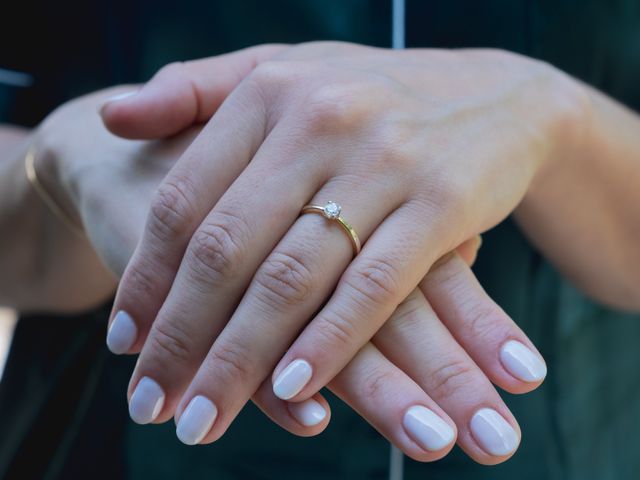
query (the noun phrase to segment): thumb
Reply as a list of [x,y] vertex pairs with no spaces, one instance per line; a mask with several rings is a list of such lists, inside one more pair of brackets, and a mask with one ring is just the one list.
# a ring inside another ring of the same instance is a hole
[[159,70],[150,81],[142,86],[108,99],[99,110],[107,130],[121,137],[133,139],[149,139],[165,137],[175,134],[195,123],[204,122],[210,118],[228,95],[258,64],[272,57],[285,47],[281,45],[262,45],[223,55],[193,61],[172,63]]

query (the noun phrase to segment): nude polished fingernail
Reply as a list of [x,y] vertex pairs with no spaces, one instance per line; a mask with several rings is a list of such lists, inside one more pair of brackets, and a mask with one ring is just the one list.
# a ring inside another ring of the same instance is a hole
[[163,389],[152,379],[148,377],[143,377],[138,383],[129,402],[129,414],[133,421],[139,424],[147,424],[153,422],[157,417],[162,409],[165,399],[165,395]]
[[495,410],[488,408],[482,408],[475,413],[470,422],[470,428],[473,436],[483,450],[489,454],[495,456],[504,456],[510,454],[517,449],[520,441],[518,434],[508,422]]
[[289,364],[277,377],[273,384],[273,391],[276,396],[284,400],[288,400],[298,394],[305,386],[309,381],[312,375],[312,367],[307,361],[300,359],[296,359]]
[[403,418],[403,425],[408,435],[419,445],[424,449],[430,451],[438,451],[450,444],[454,440],[455,432],[453,428],[440,417],[431,410],[421,405],[417,405],[409,408],[406,412]]
[[119,311],[115,316],[110,326],[107,334],[106,343],[110,351],[115,354],[123,354],[128,352],[135,342],[137,337],[137,327],[130,315],[123,311]]
[[176,430],[176,434],[180,441],[188,445],[195,445],[201,442],[211,429],[217,416],[217,409],[214,403],[204,396],[198,395],[192,399],[178,421]]
[[104,103],[104,104],[116,102],[133,96],[137,94],[139,90],[133,90],[131,91],[123,92],[112,96],[106,99]]
[[320,403],[313,399],[309,399],[305,401],[294,403],[288,403],[287,405],[291,413],[298,422],[304,426],[309,427],[317,425],[323,421],[327,414],[326,410],[324,408]]
[[133,96],[137,94],[139,90],[137,88],[136,90],[128,91],[117,94],[110,97],[106,99],[98,109],[99,113],[102,113],[105,108],[109,105],[119,101]]
[[525,382],[537,382],[545,378],[547,371],[546,365],[539,357],[536,353],[520,342],[514,340],[510,340],[503,345],[500,351],[500,358],[503,365],[513,376]]

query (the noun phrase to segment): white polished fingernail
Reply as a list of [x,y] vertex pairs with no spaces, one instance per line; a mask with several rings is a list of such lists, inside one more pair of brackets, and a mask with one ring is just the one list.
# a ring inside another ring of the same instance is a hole
[[470,424],[470,428],[473,436],[483,450],[493,456],[504,456],[509,454],[516,450],[520,441],[518,434],[508,422],[495,410],[488,408],[484,408],[477,411],[472,418]]
[[198,395],[192,399],[178,421],[176,430],[176,434],[180,441],[188,445],[195,445],[201,442],[211,429],[217,416],[217,409],[214,403],[204,396]]
[[450,444],[454,440],[455,432],[452,427],[430,409],[420,405],[409,407],[403,418],[403,425],[409,436],[419,445],[423,448],[429,451],[438,451]]
[[162,409],[165,398],[164,392],[157,382],[148,377],[143,377],[138,383],[129,402],[129,413],[133,421],[139,424],[146,424],[150,423],[156,419]]
[[520,342],[514,340],[510,340],[503,345],[500,351],[500,356],[503,366],[515,377],[525,382],[537,382],[545,378],[547,371],[546,366],[539,356],[526,346]]
[[313,399],[308,399],[308,400],[296,403],[288,403],[288,407],[291,413],[296,419],[301,424],[308,427],[315,426],[323,421],[327,414],[326,410],[324,408],[320,403]]
[[305,386],[309,381],[312,375],[312,367],[307,361],[300,359],[296,359],[289,364],[277,377],[273,384],[273,390],[275,395],[283,400],[287,400],[298,394]]
[[110,326],[107,334],[106,343],[110,351],[115,354],[123,354],[128,352],[135,342],[137,337],[137,327],[130,315],[123,311],[119,311],[115,316]]
[[102,103],[98,109],[99,113],[102,113],[105,108],[109,105],[115,102],[131,97],[135,95],[139,92],[139,89],[136,90],[124,92],[114,95],[108,98]]
[[139,90],[134,90],[120,93],[112,96],[108,98],[104,101],[104,104],[116,102],[133,96],[137,94]]

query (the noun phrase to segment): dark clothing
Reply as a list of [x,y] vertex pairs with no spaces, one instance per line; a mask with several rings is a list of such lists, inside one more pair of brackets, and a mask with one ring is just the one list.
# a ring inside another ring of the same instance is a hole
[[[125,392],[134,359],[109,355],[104,345],[107,309],[74,318],[35,317],[20,319],[0,391],[0,477],[13,479],[142,478],[287,479],[385,479],[388,471],[388,443],[353,412],[332,397],[332,422],[322,435],[308,439],[294,437],[273,424],[252,406],[248,406],[221,440],[209,446],[185,447],[176,439],[172,422],[159,426],[136,427],[127,417]],[[640,318],[599,306],[574,289],[534,250],[509,219],[487,234],[475,271],[489,294],[519,323],[547,360],[550,372],[543,386],[528,396],[504,396],[523,429],[522,445],[513,459],[497,467],[481,467],[457,450],[441,461],[423,465],[406,459],[406,479],[640,479],[640,446],[636,438],[640,422]],[[388,0],[195,1],[83,1],[65,2],[25,1],[12,5],[13,12],[0,19],[0,67],[32,73],[35,81],[31,88],[0,87],[0,121],[33,125],[56,105],[75,96],[116,83],[142,81],[167,62],[210,55],[260,43],[336,39],[388,47],[391,9]],[[640,1],[624,0],[501,0],[408,0],[407,5],[407,47],[499,47],[542,59],[589,83],[640,111]]]

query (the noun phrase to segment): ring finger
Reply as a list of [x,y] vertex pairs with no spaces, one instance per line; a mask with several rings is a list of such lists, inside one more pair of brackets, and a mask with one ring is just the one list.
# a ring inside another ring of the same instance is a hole
[[[200,230],[206,232],[213,223],[219,233],[220,212],[230,211],[233,204],[236,218],[247,218],[237,223],[252,226],[243,228],[224,228],[223,239],[234,248],[222,248],[218,239],[203,252],[202,243],[193,241],[184,258],[172,287],[152,327],[132,377],[130,409],[133,418],[142,423],[166,420],[174,413],[178,401],[198,368],[202,364],[192,386],[197,392],[203,382],[220,416],[217,426],[227,425],[275,365],[295,336],[331,292],[353,255],[348,238],[339,226],[318,215],[304,215],[297,220],[271,254],[257,267],[271,248],[270,244],[284,225],[284,220],[267,206],[280,201],[300,208],[301,187],[278,200],[277,189],[264,180],[260,160],[256,159],[203,223]],[[322,200],[344,197],[344,191],[352,192],[343,210],[359,222],[355,226],[363,241],[402,199],[393,197],[385,185],[369,183],[365,189],[356,183],[356,176],[332,178],[315,197]],[[262,196],[241,202],[234,199],[235,192],[253,191],[247,184],[262,181]],[[252,237],[252,232],[272,238],[262,242],[259,250],[250,250],[249,245],[257,244]],[[367,208],[377,198],[386,198],[382,208]],[[301,172],[287,171],[287,179],[292,183]],[[271,197],[269,205],[261,200],[263,195]],[[238,305],[238,295],[246,289],[246,293]],[[202,234],[197,232],[193,239],[203,239]],[[202,363],[209,348],[207,359]]]
[[[330,293],[353,255],[348,238],[338,225],[318,215],[303,215],[295,223],[258,270],[230,320],[214,343],[184,396],[176,413],[180,420],[183,411],[196,396],[205,396],[215,407],[217,420],[211,432],[205,431],[207,442],[221,436],[245,403],[271,371],[301,329]],[[351,195],[344,209],[360,221],[356,226],[365,239],[388,212],[365,208],[377,196],[383,194],[383,187],[369,185],[366,193]],[[345,181],[337,177],[324,186],[316,196],[320,199],[335,198],[335,193],[347,191],[360,192],[364,190],[345,186]],[[395,208],[393,198],[387,195],[388,209]],[[188,443],[198,443],[202,438],[184,439]]]

